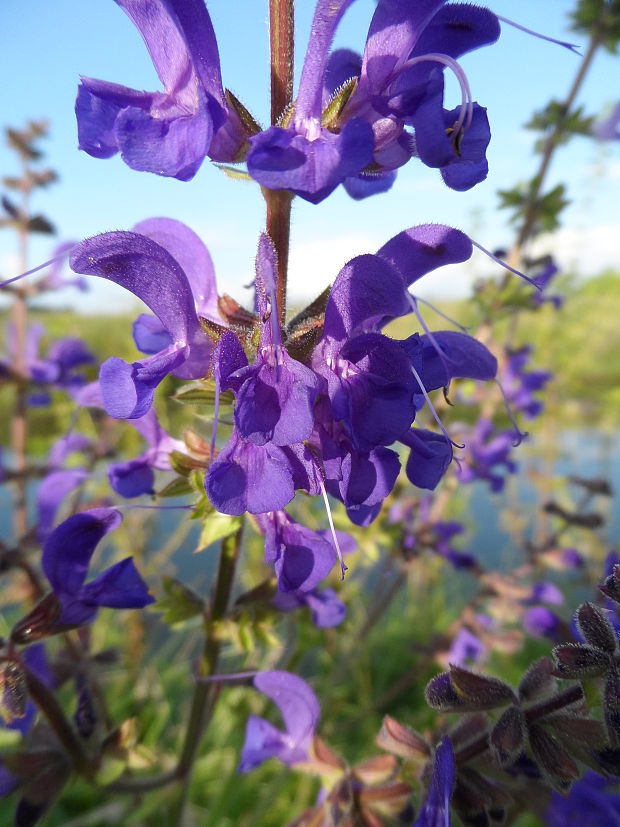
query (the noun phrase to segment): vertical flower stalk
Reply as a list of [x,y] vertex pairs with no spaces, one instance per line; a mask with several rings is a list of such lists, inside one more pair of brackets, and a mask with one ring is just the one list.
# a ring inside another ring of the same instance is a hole
[[543,184],[549,169],[554,152],[560,144],[559,139],[566,125],[566,121],[591,65],[595,55],[603,41],[602,33],[595,31],[592,35],[585,55],[582,60],[566,98],[561,105],[564,115],[560,118],[547,138],[538,170],[532,181],[533,185],[529,200],[511,259],[512,262],[519,262],[522,248],[531,236],[537,217],[538,200],[541,193]]
[[[26,533],[27,525],[26,492],[26,481],[24,475],[26,464],[27,426],[27,391],[25,379],[21,378],[16,384],[15,395],[15,403],[11,423],[11,446],[13,454],[13,464],[17,475],[13,519],[13,526],[16,543]],[[15,294],[15,299],[12,309],[12,319],[15,336],[15,362],[13,367],[18,376],[25,377],[27,371],[26,358],[27,304],[25,291],[17,287]],[[18,226],[18,264],[19,272],[25,272],[28,268],[28,229],[25,221]],[[23,187],[21,210],[24,217],[29,216],[29,188]],[[22,157],[22,177],[26,182],[28,173],[26,158]]]
[[[274,126],[292,104],[294,60],[294,0],[269,0],[270,24],[271,103],[271,122]],[[289,191],[279,191],[263,189],[267,207],[266,229],[274,245],[277,256],[277,282],[276,295],[280,316],[280,324],[284,325],[286,310],[286,295],[292,197]]]
[[[170,825],[181,825],[183,821],[183,813],[187,799],[193,766],[198,748],[211,718],[217,699],[219,688],[217,684],[197,681],[195,688],[183,746],[176,769],[176,775],[181,781],[182,787],[173,804]],[[222,541],[217,579],[208,620],[205,644],[199,668],[199,676],[204,677],[214,675],[217,670],[221,645],[218,635],[218,622],[224,618],[227,612],[241,546],[242,527],[237,532]]]

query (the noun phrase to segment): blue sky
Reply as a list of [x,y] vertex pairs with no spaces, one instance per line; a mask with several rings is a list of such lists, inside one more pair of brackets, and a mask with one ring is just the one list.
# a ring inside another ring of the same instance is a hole
[[[252,279],[256,242],[264,221],[264,206],[257,186],[229,180],[206,160],[194,181],[184,183],[130,170],[117,157],[103,162],[78,151],[73,107],[79,74],[152,90],[160,85],[139,34],[113,0],[2,0],[2,124],[20,126],[29,118],[48,117],[53,131],[45,145],[49,163],[61,173],[61,183],[38,195],[33,207],[52,217],[63,239],[77,239],[110,229],[128,229],[147,216],[164,215],[184,221],[199,233],[211,249],[220,288],[244,300],[244,285]],[[487,181],[467,193],[454,193],[444,186],[438,173],[412,161],[401,171],[390,193],[354,203],[341,189],[317,207],[297,200],[293,218],[291,269],[292,299],[311,298],[333,279],[346,260],[362,252],[373,252],[392,235],[409,226],[432,221],[459,226],[487,248],[508,245],[512,237],[504,214],[498,211],[497,189],[510,187],[533,173],[537,161],[531,150],[535,136],[521,128],[533,112],[552,97],[563,98],[578,67],[579,58],[570,52],[504,26],[499,44],[466,56],[462,62],[477,101],[488,108],[493,135],[489,152],[490,173]],[[620,227],[616,196],[620,183],[620,144],[602,146],[583,138],[558,151],[547,184],[566,180],[573,203],[565,213],[565,226],[551,243],[564,266],[575,264],[586,276],[614,263],[614,248]],[[208,5],[219,42],[224,81],[264,125],[268,119],[267,0],[209,0]],[[573,3],[562,0],[496,0],[488,5],[496,12],[545,33],[585,44],[585,39],[567,30],[567,15]],[[600,53],[579,99],[594,113],[613,103],[619,85],[609,80],[620,76],[618,60]],[[121,312],[131,306],[132,297],[93,278],[93,289],[87,298],[67,290],[51,301],[89,311]],[[465,295],[473,277],[489,267],[482,257],[474,257],[471,264],[427,276],[421,295],[450,297]],[[346,14],[335,43],[362,51],[374,0],[357,0]],[[297,71],[301,66],[314,5],[310,0],[297,0]],[[0,233],[0,270],[5,277],[15,274],[16,259],[13,233]],[[32,244],[31,265],[48,259],[53,245],[46,237]],[[0,146],[0,169],[3,175],[17,172],[11,152]],[[448,88],[448,102],[454,106],[460,98],[455,84]]]

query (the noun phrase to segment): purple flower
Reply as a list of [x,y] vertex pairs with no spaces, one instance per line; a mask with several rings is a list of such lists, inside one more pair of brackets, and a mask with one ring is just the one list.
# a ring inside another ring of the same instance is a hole
[[70,517],[58,526],[48,537],[43,548],[42,563],[43,570],[61,604],[61,613],[57,621],[58,626],[78,626],[91,621],[100,607],[118,608],[141,608],[153,602],[146,585],[138,573],[130,556],[103,571],[97,578],[85,583],[91,558],[99,541],[110,531],[118,527],[122,518],[118,511],[107,507],[81,512]]
[[163,86],[163,92],[141,92],[116,84],[84,77],[78,90],[76,105],[79,147],[94,157],[109,158],[118,152],[131,168],[186,180],[192,179],[207,154],[218,160],[235,161],[245,139],[237,116],[228,109],[222,86],[218,49],[211,21],[203,0],[163,0],[147,3],[142,0],[116,0],[140,31]]
[[601,121],[596,122],[593,129],[593,134],[598,138],[602,140],[620,140],[620,101],[615,106],[609,117]]
[[251,715],[247,722],[245,740],[242,751],[239,767],[239,772],[248,772],[267,760],[275,757],[289,766],[307,760],[320,713],[319,704],[315,694],[305,681],[293,674],[281,671],[267,671],[256,675],[253,682],[256,689],[262,692],[278,706],[286,727],[285,731],[279,730],[263,718]]
[[540,289],[533,292],[533,300],[535,305],[539,306],[551,302],[556,310],[560,308],[563,304],[564,300],[562,296],[556,294],[552,295],[548,295],[546,290],[560,270],[551,256],[547,256],[543,261],[542,268],[538,274],[534,277],[534,281]]
[[[283,592],[311,592],[330,572],[337,559],[338,552],[333,543],[330,532],[326,531],[313,531],[298,523],[282,510],[257,516],[257,522],[265,536],[265,558],[267,563],[274,564],[279,590]],[[348,551],[355,549],[355,542],[351,536],[343,532],[338,532],[338,540],[341,550]]]
[[556,613],[544,606],[535,606],[526,610],[523,616],[523,627],[528,634],[534,637],[544,637],[556,643],[561,642],[566,639],[566,625]]
[[436,749],[434,762],[427,799],[420,811],[418,818],[412,827],[451,827],[450,808],[450,800],[455,786],[455,767],[453,750],[450,740],[446,735]]
[[477,423],[467,444],[468,454],[457,474],[459,479],[463,483],[468,483],[478,479],[483,479],[489,481],[492,492],[498,492],[503,489],[505,478],[497,469],[504,468],[509,473],[514,473],[517,465],[509,458],[513,444],[514,434],[511,430],[495,433],[493,424],[490,420],[482,418]]
[[545,387],[553,376],[550,372],[542,370],[526,370],[532,351],[531,346],[524,346],[515,350],[507,349],[506,354],[506,360],[502,374],[502,385],[507,400],[514,411],[523,412],[529,419],[534,418],[542,412],[543,403],[534,397],[535,393]]
[[254,363],[237,371],[235,377],[238,387],[234,416],[236,430],[245,439],[259,445],[269,443],[280,446],[294,445],[308,438],[312,432],[314,419],[313,411],[319,388],[319,381],[312,370],[289,356],[283,345],[275,294],[276,288],[275,252],[269,237],[263,233],[260,237],[256,262],[257,303],[259,316],[262,320],[257,358]]
[[63,500],[74,490],[85,482],[89,476],[88,472],[80,467],[70,469],[61,469],[53,470],[44,477],[39,485],[37,492],[37,507],[38,515],[37,538],[40,542],[44,542],[52,530],[58,510]]
[[278,592],[270,603],[277,609],[284,612],[290,612],[306,606],[310,609],[313,624],[318,628],[329,628],[337,626],[344,621],[346,614],[346,605],[338,598],[334,589],[326,588],[321,590],[315,589],[308,592],[299,591],[295,592]]
[[330,494],[340,500],[346,506],[349,519],[357,525],[367,525],[375,519],[379,512],[383,501],[393,489],[400,470],[399,456],[392,450],[381,446],[368,452],[357,451],[352,444],[343,427],[325,417],[324,422],[318,427],[319,451],[322,459],[325,476],[325,487]]
[[379,256],[365,255],[352,259],[340,272],[333,285],[326,308],[323,338],[313,354],[313,366],[326,380],[334,420],[342,422],[355,448],[360,451],[370,451],[378,446],[391,444],[408,430],[415,416],[414,395],[416,384],[407,353],[399,343],[375,331],[385,322],[408,312],[411,306],[403,277],[395,267]]
[[[446,184],[456,190],[468,189],[485,178],[488,170],[485,153],[491,135],[485,111],[471,100],[467,78],[456,59],[469,51],[494,42],[500,33],[498,20],[489,10],[459,3],[444,4],[444,0],[424,0],[415,4],[380,0],[371,22],[363,57],[344,49],[331,56],[325,80],[326,96],[339,92],[338,87],[349,79],[357,79],[356,85],[338,116],[338,125],[347,124],[351,118],[364,120],[373,128],[373,164],[355,179],[346,180],[345,186],[353,197],[361,197],[385,190],[394,180],[394,171],[415,156],[428,166],[440,168]],[[463,98],[461,106],[449,112],[443,108],[444,72],[447,67],[452,71],[460,84]],[[406,127],[414,127],[414,136]]]
[[401,436],[399,441],[411,449],[406,466],[406,474],[411,483],[417,487],[423,489],[434,490],[443,476],[452,460],[453,454],[451,445],[444,436],[424,429],[413,428],[406,434]]
[[532,587],[531,595],[526,602],[529,604],[539,602],[547,603],[553,605],[562,605],[564,601],[564,597],[560,589],[554,584],[550,582],[536,582]]
[[270,443],[259,445],[243,440],[234,430],[229,442],[210,465],[205,480],[205,488],[210,501],[219,512],[234,515],[241,515],[247,511],[254,514],[280,510],[292,500],[295,492],[292,465],[289,455],[281,448]]
[[463,626],[453,639],[448,655],[448,663],[460,666],[465,666],[469,664],[478,663],[484,656],[486,649],[482,641],[467,628]]
[[[75,247],[71,256],[71,267],[76,272],[102,277],[119,284],[139,298],[154,312],[161,326],[158,330],[160,350],[146,358],[129,364],[116,357],[109,358],[101,367],[99,379],[106,411],[115,418],[137,419],[145,415],[151,406],[155,389],[168,373],[187,379],[200,378],[208,372],[214,346],[201,328],[196,307],[196,297],[193,291],[199,287],[193,272],[191,279],[167,248],[144,235],[133,232],[110,232],[85,240]],[[209,282],[209,273],[204,273],[205,280]],[[177,222],[166,222],[169,226]]]
[[265,535],[265,558],[267,563],[274,565],[280,591],[287,592],[310,592],[329,574],[337,559],[337,552],[325,533],[315,532],[296,522],[284,510],[262,515],[256,519]]
[[247,163],[249,174],[262,185],[270,189],[288,189],[315,204],[327,197],[345,178],[359,174],[372,161],[373,137],[371,126],[359,119],[352,119],[338,131],[331,131],[322,125],[323,80],[328,62],[328,52],[338,24],[352,0],[318,0],[312,24],[311,34],[301,75],[292,123],[284,128],[273,126],[250,139]]
[[171,437],[160,424],[154,410],[150,409],[143,417],[129,421],[133,426],[143,437],[147,442],[149,447],[143,454],[127,462],[109,464],[108,469],[108,477],[111,487],[121,496],[129,498],[136,497],[146,493],[152,493],[154,478],[153,469],[167,471],[171,469],[169,457],[173,450],[184,451],[184,443]]
[[[44,326],[37,322],[27,329],[24,346],[24,356],[26,375],[34,382],[40,385],[55,387],[72,393],[85,382],[84,376],[76,368],[93,363],[95,359],[81,339],[68,337],[59,339],[51,343],[45,356],[40,357],[40,344],[45,332]],[[11,324],[6,327],[6,337],[7,357],[0,359],[0,373],[10,371],[17,360],[18,343],[14,326]],[[31,394],[29,402],[33,405],[46,405],[50,403],[50,395],[45,393]]]
[[231,331],[223,335],[215,354],[214,367],[217,388],[231,388],[236,395],[233,432],[228,443],[209,467],[205,481],[206,490],[211,502],[220,512],[239,515],[247,511],[254,514],[279,511],[293,498],[296,488],[306,488],[316,495],[320,488],[314,482],[316,463],[301,443],[312,434],[314,422],[314,406],[321,384],[312,370],[289,356],[283,345],[275,293],[275,253],[268,235],[261,234],[256,261],[256,291],[258,310],[261,321],[260,341],[255,362],[249,366],[241,347]]
[[606,824],[610,826],[620,824],[620,796],[615,783],[588,769],[581,779],[574,783],[567,797],[554,792],[549,807],[544,816],[546,827],[573,827],[578,824],[582,827],[601,827]]

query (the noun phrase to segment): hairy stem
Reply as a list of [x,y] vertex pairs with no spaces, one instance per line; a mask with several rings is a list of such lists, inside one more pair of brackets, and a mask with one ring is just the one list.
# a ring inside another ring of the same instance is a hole
[[288,264],[291,218],[291,210],[293,195],[287,191],[281,191],[263,190],[267,208],[266,228],[276,250],[277,264],[276,298],[278,306],[281,327],[285,325],[286,313]]
[[294,0],[269,0],[270,39],[271,97],[271,122],[273,126],[279,118],[292,102],[293,90],[294,50]]
[[[16,384],[15,401],[11,423],[11,445],[13,456],[13,466],[17,476],[15,490],[13,521],[14,534],[16,543],[25,535],[27,527],[26,481],[23,475],[26,465],[27,429],[27,385],[25,377],[27,372],[26,355],[27,321],[27,302],[25,293],[21,290],[16,290],[12,311],[15,351],[13,368],[20,377]],[[19,256],[19,272],[25,272],[28,268],[28,228],[22,221],[18,230]],[[24,188],[21,209],[25,221],[29,214],[29,188]],[[25,160],[22,165],[23,177],[28,178]]]
[[[294,0],[269,0],[271,97],[271,122],[273,126],[292,103],[293,96],[294,42]],[[291,206],[293,195],[287,191],[263,190],[267,206],[266,229],[274,245],[277,256],[277,279],[276,296],[282,327],[286,317],[286,295],[290,231]]]

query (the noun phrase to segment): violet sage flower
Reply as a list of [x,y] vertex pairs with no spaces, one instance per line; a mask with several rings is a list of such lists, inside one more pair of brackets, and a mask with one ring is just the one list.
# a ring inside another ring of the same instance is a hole
[[183,442],[170,436],[160,423],[152,408],[142,418],[128,420],[147,442],[148,446],[147,450],[137,457],[126,462],[120,463],[111,463],[108,467],[108,477],[111,487],[123,497],[130,498],[153,492],[154,470],[170,471],[171,467],[169,457],[172,451],[184,451],[185,447]]
[[51,532],[44,545],[42,557],[42,568],[61,606],[61,611],[56,624],[61,627],[76,627],[92,621],[101,606],[118,609],[141,608],[155,601],[135,567],[132,558],[128,557],[105,570],[94,580],[86,582],[90,561],[97,545],[108,532],[118,527],[122,518],[118,511],[107,507],[80,512],[70,517]]
[[318,628],[331,628],[339,625],[344,621],[346,614],[346,606],[337,596],[336,592],[330,588],[317,589],[307,592],[284,592],[278,591],[272,600],[271,605],[283,612],[290,612],[305,607],[310,608],[312,623]]
[[436,749],[434,761],[427,798],[413,827],[451,827],[450,806],[450,800],[455,786],[455,766],[453,749],[449,738],[445,736]]
[[238,770],[247,773],[269,758],[276,758],[288,765],[293,765],[308,759],[314,733],[320,714],[320,708],[315,693],[305,681],[296,675],[282,671],[265,671],[254,676],[254,686],[277,705],[285,724],[285,731],[280,730],[261,717],[251,715],[247,722],[245,738]]
[[[267,563],[274,564],[279,590],[286,593],[293,592],[311,592],[330,572],[338,558],[338,552],[333,543],[330,532],[324,530],[314,531],[296,522],[284,511],[276,511],[265,514],[257,515],[256,520],[265,537],[265,558]],[[343,532],[338,532],[339,550],[349,551],[355,549],[355,542],[351,536]]]
[[71,268],[76,272],[108,279],[125,288],[143,301],[153,312],[161,325],[157,330],[161,349],[144,359],[128,364],[119,358],[113,357],[104,362],[100,371],[99,379],[106,412],[115,418],[136,419],[144,416],[151,406],[155,389],[168,373],[187,379],[199,378],[208,374],[213,348],[212,343],[200,326],[193,288],[196,283],[165,247],[145,235],[134,232],[118,232],[105,233],[83,241],[74,248],[71,255]]
[[234,378],[239,384],[235,407],[234,418],[237,431],[243,438],[259,445],[269,444],[285,446],[301,442],[309,437],[313,428],[313,408],[319,389],[319,380],[311,369],[289,356],[283,345],[276,299],[276,272],[275,251],[268,235],[261,233],[256,261],[256,277],[258,314],[262,321],[257,356],[254,363],[237,371]]
[[312,24],[311,34],[302,70],[296,103],[289,126],[274,126],[250,138],[250,148],[247,158],[248,171],[253,178],[268,189],[287,189],[313,203],[317,203],[327,197],[345,178],[359,174],[372,160],[373,138],[371,126],[360,119],[352,119],[337,132],[324,128],[322,121],[323,78],[327,67],[328,52],[338,24],[352,0],[318,0]]
[[187,180],[193,177],[206,156],[225,161],[235,161],[246,139],[235,112],[229,109],[222,86],[218,48],[210,17],[203,0],[158,0],[148,3],[143,0],[116,0],[138,29],[146,45],[163,87],[163,92],[141,92],[113,83],[82,77],[76,102],[79,148],[94,157],[108,158],[119,152],[125,162],[134,169]]

